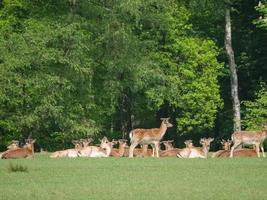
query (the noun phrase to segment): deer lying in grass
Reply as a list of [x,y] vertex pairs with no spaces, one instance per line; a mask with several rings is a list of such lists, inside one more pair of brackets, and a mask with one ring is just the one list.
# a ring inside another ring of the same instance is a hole
[[[233,151],[233,157],[257,157],[257,154],[256,149],[251,149],[244,148],[240,149],[237,149]],[[229,157],[231,152],[230,150],[226,150],[222,152],[217,156],[215,157]]]
[[233,157],[233,152],[235,148],[242,144],[255,145],[258,158],[259,156],[260,158],[260,148],[261,150],[264,158],[265,156],[263,145],[263,143],[267,136],[267,125],[264,125],[263,128],[265,130],[259,131],[237,131],[232,134],[232,138],[233,144],[232,149],[231,147],[230,157]]
[[9,150],[6,152],[2,154],[2,158],[4,159],[17,158],[26,158],[33,157],[34,155],[34,147],[33,143],[34,144],[36,140],[28,139],[27,138],[26,143],[23,148],[19,148],[11,150]]
[[[201,148],[193,147],[194,146],[190,147],[189,148],[190,152],[187,151],[185,155],[187,156],[185,157],[180,153],[176,155],[180,158],[207,158],[207,155],[210,147],[210,143],[215,139],[213,138],[203,138],[200,140],[200,144],[203,146]],[[188,154],[189,153],[189,156]]]
[[120,139],[119,141],[118,139],[119,147],[118,149],[113,148],[111,151],[111,152],[110,156],[115,157],[122,157],[124,155],[125,151],[128,146],[127,144],[127,140],[125,139]]
[[170,150],[174,148],[172,144],[173,140],[166,140],[168,141],[163,141],[159,143],[162,144],[163,144],[165,148],[165,152],[166,151]]
[[2,155],[7,152],[11,150],[18,149],[19,147],[19,141],[15,140],[14,141],[13,139],[11,144],[7,146],[7,150],[3,152],[0,153],[0,158],[2,158]]
[[228,139],[227,141],[223,139],[221,142],[222,146],[223,144],[223,148],[222,150],[218,150],[218,151],[213,153],[212,155],[213,159],[215,157],[221,157],[219,156],[227,151],[231,152],[230,151],[230,147],[231,148],[232,141]]
[[189,156],[190,151],[189,147],[192,147],[193,146],[192,141],[193,140],[187,140],[183,143],[185,143],[186,147],[182,149],[178,148],[174,148],[169,150],[162,151],[161,153],[161,157],[177,157],[177,154],[181,155],[185,157],[186,157],[187,153]]
[[[94,146],[88,146],[79,150],[79,156],[82,157],[107,157],[109,156],[112,149],[113,148],[109,146],[112,144],[113,146],[115,143],[115,141],[109,142],[107,138],[105,137],[99,142],[101,142],[100,147]],[[104,146],[105,148],[102,147]]]
[[136,129],[132,130],[129,134],[131,145],[129,151],[129,157],[133,157],[133,153],[135,148],[138,144],[144,144],[146,145],[151,144],[155,150],[157,158],[158,156],[159,158],[159,143],[162,138],[166,132],[167,128],[172,127],[172,124],[168,122],[169,118],[161,118],[162,121],[161,124],[160,128],[146,129]]
[[54,152],[49,156],[52,158],[65,157],[69,157],[73,158],[74,157],[78,157],[79,155],[79,151],[82,147],[82,143],[81,145],[80,141],[76,140],[73,140],[72,143],[74,144],[75,148],[73,149],[68,149]]

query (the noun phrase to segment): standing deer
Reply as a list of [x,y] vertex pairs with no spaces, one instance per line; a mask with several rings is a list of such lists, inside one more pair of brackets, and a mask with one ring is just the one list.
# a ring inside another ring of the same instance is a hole
[[263,144],[263,143],[267,136],[267,125],[265,125],[263,126],[264,130],[262,131],[237,131],[232,134],[232,138],[233,144],[232,149],[231,147],[230,157],[233,157],[233,152],[235,148],[242,144],[255,145],[258,158],[259,156],[260,158],[260,148],[261,150],[264,158],[265,156]]
[[151,144],[155,150],[156,152],[156,156],[159,157],[159,143],[162,138],[166,132],[167,128],[174,126],[172,124],[168,122],[169,118],[161,118],[162,121],[161,124],[160,128],[144,129],[135,129],[130,132],[129,135],[131,143],[131,145],[129,151],[129,157],[133,157],[133,152],[135,148],[138,144],[144,144],[146,145]]
[[28,139],[27,138],[26,143],[23,147],[24,148],[21,148],[10,150],[2,154],[2,158],[4,159],[17,158],[24,158],[33,157],[34,155],[34,147],[33,143],[34,144],[36,140]]

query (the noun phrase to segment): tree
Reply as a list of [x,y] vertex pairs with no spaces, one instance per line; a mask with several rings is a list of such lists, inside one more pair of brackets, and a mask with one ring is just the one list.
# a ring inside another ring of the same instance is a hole
[[240,103],[238,95],[238,78],[236,70],[236,66],[234,56],[234,52],[232,46],[231,26],[231,19],[230,14],[231,4],[229,0],[225,0],[225,47],[228,59],[229,67],[230,67],[231,87],[231,91],[233,107],[233,111],[234,117],[233,116],[234,126],[234,130],[241,130],[241,126],[240,107]]

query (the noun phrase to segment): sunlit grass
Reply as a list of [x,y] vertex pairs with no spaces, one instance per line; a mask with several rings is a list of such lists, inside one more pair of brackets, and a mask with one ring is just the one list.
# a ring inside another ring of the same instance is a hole
[[236,200],[253,199],[258,200],[263,199],[267,199],[267,159],[259,158],[236,158],[232,159],[228,158],[218,159],[198,159],[184,160],[176,158],[108,158],[70,158],[52,159],[45,155],[38,155],[33,159],[22,159],[16,160],[17,163],[28,167],[28,173],[9,173],[6,169],[11,161],[5,160],[0,160],[0,200],[12,200],[17,198],[26,200],[49,199],[63,200],[74,199],[99,199],[103,200],[118,199],[128,200],[135,199],[184,199],[196,200],[210,199],[215,200],[231,199]]

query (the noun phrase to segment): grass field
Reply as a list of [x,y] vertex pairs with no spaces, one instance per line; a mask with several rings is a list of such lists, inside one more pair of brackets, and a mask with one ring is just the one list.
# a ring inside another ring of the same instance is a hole
[[[0,200],[40,200],[68,200],[72,199],[83,200],[97,199],[106,200],[128,200],[151,199],[155,200],[159,199],[204,200],[208,199],[217,200],[247,200],[263,200],[267,199],[267,158],[248,158],[196,159],[184,160],[176,158],[107,158],[70,158],[52,159],[45,155],[36,155],[34,159],[4,160],[0,160]],[[28,172],[9,172],[8,170],[10,163],[23,165],[28,168]]]

